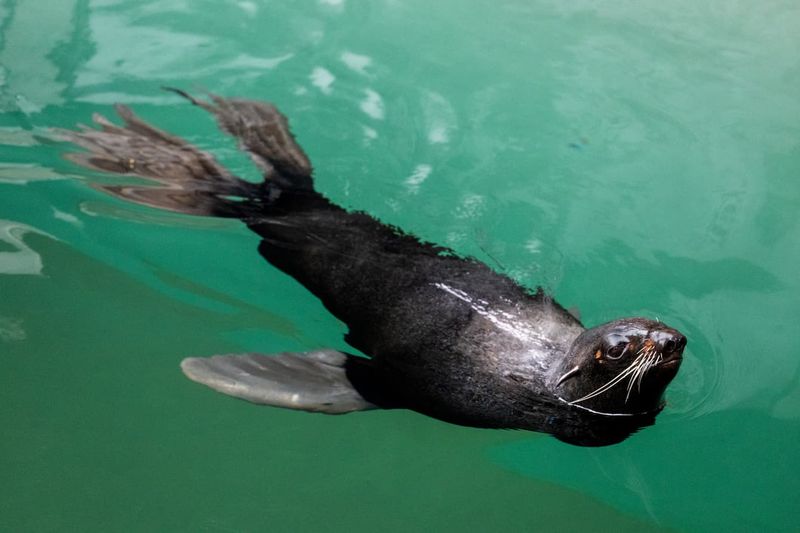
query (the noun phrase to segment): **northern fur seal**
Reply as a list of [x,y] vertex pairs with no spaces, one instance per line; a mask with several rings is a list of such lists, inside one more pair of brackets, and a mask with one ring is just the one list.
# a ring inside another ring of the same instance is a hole
[[71,160],[90,169],[149,178],[154,185],[99,185],[106,192],[138,203],[188,214],[238,218],[262,238],[259,254],[313,292],[333,314],[350,327],[345,340],[370,358],[330,350],[266,355],[251,353],[185,359],[180,366],[188,377],[224,393],[257,403],[325,413],[341,413],[374,408],[408,408],[443,420],[476,427],[517,428],[547,432],[574,444],[601,445],[618,442],[642,426],[651,424],[663,406],[662,393],[678,371],[686,341],[682,334],[658,321],[629,317],[588,329],[540,289],[532,292],[478,261],[418,239],[360,212],[349,212],[329,201],[313,188],[311,163],[290,133],[286,119],[269,103],[213,96],[206,101],[172,90],[213,114],[222,130],[236,138],[265,176],[259,185],[236,178],[209,155],[181,139],[148,125],[121,104],[116,109],[125,124],[116,126],[101,116],[94,116],[99,129],[60,132],[62,137],[88,150],[70,155]]

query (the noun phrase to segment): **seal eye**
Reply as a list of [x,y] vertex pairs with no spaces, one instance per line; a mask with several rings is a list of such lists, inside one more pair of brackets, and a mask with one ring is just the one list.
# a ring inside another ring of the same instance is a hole
[[626,351],[627,343],[622,342],[615,345],[607,350],[606,355],[608,359],[615,360],[619,359]]

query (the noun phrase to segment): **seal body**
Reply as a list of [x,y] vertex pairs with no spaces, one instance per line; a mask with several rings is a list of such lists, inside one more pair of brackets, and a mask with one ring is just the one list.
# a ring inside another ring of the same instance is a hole
[[187,376],[221,391],[259,403],[333,413],[372,408],[408,408],[450,422],[481,427],[528,429],[547,432],[577,444],[596,445],[617,442],[643,425],[649,425],[662,406],[662,393],[677,371],[686,339],[676,330],[644,318],[624,319],[588,329],[540,289],[530,290],[476,260],[421,240],[380,222],[365,213],[348,211],[334,204],[314,189],[309,160],[290,135],[286,121],[271,104],[213,97],[210,103],[176,91],[215,115],[222,129],[236,138],[264,173],[264,183],[252,184],[234,177],[209,156],[180,139],[152,127],[123,107],[117,107],[126,124],[119,127],[99,117],[100,130],[64,131],[61,136],[88,149],[88,153],[73,154],[71,159],[86,167],[150,178],[162,186],[103,185],[99,187],[119,197],[160,208],[192,214],[238,218],[262,238],[258,253],[318,296],[328,310],[348,326],[347,342],[368,358],[331,351],[273,356],[242,354],[186,359],[182,365]]
[[505,425],[514,418],[507,409],[513,405],[514,384],[524,380],[535,395],[545,393],[547,374],[583,329],[578,321],[542,292],[533,294],[476,260],[459,257],[448,250],[426,243],[381,224],[364,213],[349,213],[319,197],[307,203],[308,209],[299,209],[295,198],[284,216],[249,220],[249,227],[265,238],[259,252],[271,263],[292,276],[322,300],[326,307],[349,327],[347,342],[372,358],[373,379],[381,381],[381,390],[392,389],[391,398],[443,417],[466,420],[489,425]]

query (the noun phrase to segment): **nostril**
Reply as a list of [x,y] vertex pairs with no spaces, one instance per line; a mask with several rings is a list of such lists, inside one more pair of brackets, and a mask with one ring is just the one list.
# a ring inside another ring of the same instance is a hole
[[687,343],[687,340],[685,336],[681,335],[680,335],[677,341],[677,348],[680,350],[684,349]]
[[670,338],[663,343],[662,348],[665,353],[671,353],[683,350],[686,344],[686,337],[682,335],[677,335],[671,338]]

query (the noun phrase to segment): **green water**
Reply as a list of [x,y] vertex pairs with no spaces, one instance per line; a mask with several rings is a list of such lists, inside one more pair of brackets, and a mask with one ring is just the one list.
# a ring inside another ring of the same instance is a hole
[[[6,531],[703,531],[796,530],[799,526],[800,351],[798,345],[800,238],[800,10],[793,1],[745,2],[375,1],[6,0],[0,8],[0,525]],[[286,112],[315,165],[318,187],[333,199],[485,261],[530,285],[542,284],[566,306],[578,306],[587,325],[626,315],[655,316],[688,334],[689,350],[658,423],[619,445],[600,449],[576,448],[536,433],[464,429],[400,410],[333,417],[258,407],[213,393],[185,379],[177,367],[182,356],[342,347],[344,327],[299,285],[260,260],[256,238],[236,223],[167,214],[113,200],[88,185],[111,179],[80,170],[62,159],[66,147],[46,139],[46,128],[85,122],[117,101],[132,104],[143,116],[209,150],[241,176],[258,177],[248,162],[201,111],[158,89],[161,84],[273,100]]]

